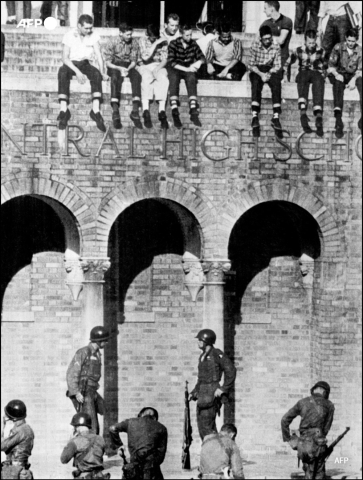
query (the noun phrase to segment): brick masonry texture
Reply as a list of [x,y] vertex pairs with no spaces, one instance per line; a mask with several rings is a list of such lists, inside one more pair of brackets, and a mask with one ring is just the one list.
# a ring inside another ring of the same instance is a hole
[[[124,96],[120,107],[124,129],[113,133],[122,159],[115,159],[115,148],[104,146],[99,157],[95,156],[104,136],[89,119],[90,95],[75,92],[71,100],[72,123],[82,126],[86,134],[79,146],[92,156],[84,158],[70,145],[68,158],[59,154],[56,129],[49,128],[48,155],[42,155],[42,129],[30,124],[56,121],[59,110],[55,84],[53,92],[2,90],[2,123],[21,146],[23,139],[22,123],[27,123],[26,155],[22,156],[4,134],[2,153],[2,203],[9,206],[16,197],[33,195],[40,199],[52,199],[66,208],[79,233],[81,257],[103,257],[115,254],[108,238],[114,222],[137,203],[150,199],[162,200],[172,212],[174,204],[182,205],[199,224],[202,239],[201,254],[204,259],[228,258],[231,233],[241,217],[258,206],[276,201],[302,208],[316,223],[322,250],[315,258],[313,287],[310,295],[302,279],[297,255],[285,248],[256,273],[246,287],[236,317],[234,291],[225,291],[226,350],[235,361],[238,373],[232,404],[226,411],[226,417],[234,420],[240,432],[238,440],[245,452],[287,454],[287,448],[280,437],[280,418],[285,411],[308,392],[313,382],[321,378],[331,383],[336,415],[331,437],[349,425],[352,429],[337,454],[358,456],[361,452],[360,386],[361,382],[361,182],[362,164],[351,143],[349,158],[346,146],[335,148],[330,162],[328,134],[323,140],[313,136],[304,140],[306,154],[324,154],[324,160],[305,162],[295,152],[287,163],[274,161],[273,152],[286,153],[275,142],[269,123],[272,112],[270,99],[263,102],[263,135],[260,140],[258,161],[254,159],[252,145],[243,146],[243,160],[237,160],[237,128],[246,128],[242,140],[251,142],[249,98],[200,97],[202,128],[198,134],[196,159],[192,158],[192,133],[187,113],[187,99],[182,97],[182,120],[185,124],[185,160],[178,160],[179,145],[168,143],[166,159],[161,159],[161,133],[157,127],[150,131],[135,132],[135,152],[144,159],[129,157],[131,95]],[[125,314],[126,322],[117,325],[120,333],[105,352],[104,394],[109,406],[104,423],[106,427],[114,420],[134,416],[144,404],[155,405],[170,433],[170,454],[177,459],[181,452],[184,380],[195,383],[198,352],[194,338],[203,321],[203,291],[194,304],[185,286],[182,265],[183,241],[177,227],[173,228],[170,240],[139,273],[128,281],[124,306],[113,294],[122,263],[114,276],[105,276],[105,324],[114,325]],[[27,312],[27,322],[4,321],[2,325],[2,407],[11,398],[23,398],[29,406],[29,420],[36,432],[36,450],[48,457],[57,456],[69,435],[69,422],[74,410],[65,396],[65,372],[75,350],[84,344],[83,292],[75,303],[67,287],[62,251],[34,251],[31,263],[18,271],[7,287],[3,303],[3,316],[5,320]],[[230,132],[229,141],[221,135],[213,135],[207,143],[208,152],[217,158],[225,155],[225,146],[231,146],[230,160],[211,162],[201,153],[200,142],[203,134],[215,127]],[[300,132],[296,100],[285,98],[282,120],[295,140]],[[344,122],[358,136],[359,103],[349,100],[345,105]],[[325,112],[326,131],[333,129],[332,102],[327,100]],[[109,97],[106,93],[102,112],[107,124],[112,124]],[[195,459],[200,447],[192,403],[194,438],[192,452]],[[127,321],[127,314],[139,312],[149,321],[143,323]],[[134,256],[139,259],[146,253],[150,242],[146,236],[143,246]],[[171,127],[167,138],[178,139],[180,134]],[[302,250],[311,244],[301,235]],[[153,105],[151,114],[155,120],[158,113]],[[170,233],[160,232],[161,239]]]

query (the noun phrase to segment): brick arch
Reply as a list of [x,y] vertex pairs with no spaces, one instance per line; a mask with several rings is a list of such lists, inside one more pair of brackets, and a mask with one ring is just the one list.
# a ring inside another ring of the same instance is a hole
[[326,204],[323,198],[317,194],[310,191],[306,185],[301,185],[297,183],[278,179],[255,182],[240,187],[236,186],[236,190],[220,208],[218,213],[219,223],[218,228],[219,232],[219,237],[223,239],[223,244],[227,250],[228,248],[229,239],[234,226],[241,216],[251,208],[262,203],[276,200],[289,202],[299,206],[311,214],[319,226],[322,246],[322,255],[327,259],[345,255],[346,245],[344,234],[330,209]]
[[108,240],[111,228],[117,218],[126,208],[139,201],[152,198],[170,200],[180,204],[192,213],[200,226],[202,241],[204,248],[204,256],[212,255],[214,245],[213,241],[215,230],[216,209],[212,201],[193,186],[177,179],[167,178],[164,180],[152,180],[140,182],[134,179],[126,182],[119,186],[103,199],[99,208],[99,214],[97,222],[97,237],[99,241],[98,245],[101,249],[103,254],[107,256]]
[[71,213],[75,220],[76,227],[79,233],[81,253],[86,244],[94,244],[95,238],[95,228],[96,208],[90,199],[78,188],[69,182],[66,183],[53,175],[41,173],[34,178],[30,172],[23,172],[16,175],[12,175],[4,179],[1,186],[1,205],[16,197],[28,195],[37,195],[54,200],[64,207]]

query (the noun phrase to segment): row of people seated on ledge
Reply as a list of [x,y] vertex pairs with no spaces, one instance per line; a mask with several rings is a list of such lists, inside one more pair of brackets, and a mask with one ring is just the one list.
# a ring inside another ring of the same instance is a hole
[[[59,71],[59,99],[61,110],[58,119],[60,129],[65,129],[71,116],[68,106],[70,95],[70,80],[75,75],[81,84],[90,79],[93,104],[90,116],[102,132],[107,131],[99,108],[102,101],[102,80],[111,80],[111,104],[114,129],[121,129],[120,106],[122,85],[125,78],[129,77],[132,89],[132,110],[130,117],[137,128],[143,128],[139,112],[141,106],[145,128],[153,128],[149,105],[154,99],[159,105],[159,120],[163,129],[167,129],[166,103],[169,94],[173,123],[176,128],[181,128],[179,91],[181,79],[185,80],[189,101],[190,119],[194,125],[201,127],[197,97],[197,85],[200,71],[214,73],[216,78],[238,80],[242,78],[247,69],[242,62],[242,42],[232,37],[229,25],[222,25],[217,38],[200,45],[192,38],[192,29],[190,25],[179,25],[178,15],[169,16],[166,30],[161,33],[157,25],[150,25],[144,37],[134,39],[132,27],[124,23],[120,25],[118,37],[112,37],[101,52],[99,35],[93,31],[93,18],[84,14],[79,18],[77,30],[67,32],[63,39],[63,65]],[[278,138],[283,138],[283,130],[280,120],[282,109],[282,85],[285,71],[294,61],[299,61],[299,73],[297,77],[302,128],[307,132],[312,132],[307,115],[309,88],[312,83],[314,111],[317,135],[324,136],[323,119],[325,80],[328,76],[333,85],[334,99],[334,111],[336,119],[336,136],[341,139],[344,134],[344,127],[342,119],[344,92],[346,87],[350,89],[358,88],[361,100],[362,86],[362,50],[358,43],[358,31],[352,28],[347,31],[345,42],[336,45],[328,58],[325,51],[318,46],[317,33],[310,29],[305,35],[305,43],[290,55],[274,39],[273,29],[265,21],[259,32],[259,38],[252,44],[248,67],[252,89],[252,129],[255,137],[260,136],[259,114],[261,107],[263,85],[267,83],[272,90],[273,113],[271,124]],[[98,63],[99,70],[90,63],[94,55]],[[358,125],[361,130],[361,118]]]

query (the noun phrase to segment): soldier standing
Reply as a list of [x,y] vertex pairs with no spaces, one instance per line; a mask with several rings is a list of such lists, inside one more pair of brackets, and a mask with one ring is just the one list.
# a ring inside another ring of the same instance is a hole
[[92,422],[90,415],[86,413],[76,413],[72,419],[71,424],[74,428],[74,435],[63,450],[60,460],[64,465],[74,458],[74,466],[78,469],[72,472],[74,478],[97,478],[110,479],[110,474],[103,474],[103,456],[105,452],[105,442],[102,437],[91,432]]
[[[283,441],[288,442],[293,449],[298,451],[298,457],[303,463],[303,469],[305,472],[305,479],[325,479],[325,463],[322,457],[327,447],[327,442],[326,437],[332,425],[334,413],[334,407],[333,402],[329,401],[330,387],[328,383],[323,381],[319,381],[311,388],[311,396],[302,399],[283,416],[281,423]],[[290,433],[289,426],[296,416],[301,416],[301,420],[299,428],[300,438]]]
[[[234,383],[236,375],[236,370],[230,359],[220,350],[215,348],[216,336],[215,332],[209,329],[202,329],[197,336],[199,349],[203,351],[199,358],[198,373],[198,381],[194,389],[191,393],[191,398],[197,401],[197,421],[199,433],[202,440],[205,436],[213,433],[217,433],[215,419],[220,410],[222,404],[227,403],[228,399],[228,394]],[[224,385],[220,386],[221,377],[224,372]]]
[[[3,418],[3,426],[1,434],[1,451],[5,452],[7,456],[6,461],[2,463],[1,470],[1,478],[10,478],[33,479],[33,473],[29,470],[30,466],[28,459],[31,455],[34,442],[34,433],[32,429],[26,422],[26,405],[20,400],[11,400],[6,406],[4,410],[5,414]],[[11,422],[11,429],[8,437],[6,439],[4,433],[5,427],[8,422]]]
[[97,414],[104,415],[104,405],[103,398],[98,394],[99,382],[101,375],[101,354],[100,349],[103,349],[110,337],[108,330],[102,326],[97,326],[92,329],[90,333],[90,342],[88,346],[82,348],[77,351],[68,368],[66,377],[68,388],[67,395],[71,400],[75,408],[79,412],[88,413],[92,420],[91,432],[99,434],[99,426]]

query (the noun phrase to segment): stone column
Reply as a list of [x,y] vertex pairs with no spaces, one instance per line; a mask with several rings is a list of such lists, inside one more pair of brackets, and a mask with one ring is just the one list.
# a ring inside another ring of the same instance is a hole
[[[224,260],[215,259],[211,260],[205,260],[202,265],[205,274],[204,291],[203,325],[203,328],[208,328],[213,330],[217,335],[216,347],[224,351],[224,296],[225,274],[231,269],[231,264],[229,260]],[[218,432],[224,423],[224,406],[221,407],[220,416],[217,416],[216,423]]]
[[203,328],[208,328],[213,330],[217,336],[216,347],[222,350],[224,349],[224,288],[225,282],[224,275],[231,269],[231,264],[229,260],[217,260],[205,260],[202,265],[205,274],[204,289],[204,303],[203,324]]
[[83,271],[84,277],[83,283],[84,287],[82,296],[84,309],[83,310],[83,324],[88,342],[90,329],[91,330],[94,326],[103,325],[103,293],[104,275],[111,265],[108,258],[94,258],[82,257],[80,260],[80,264]]

